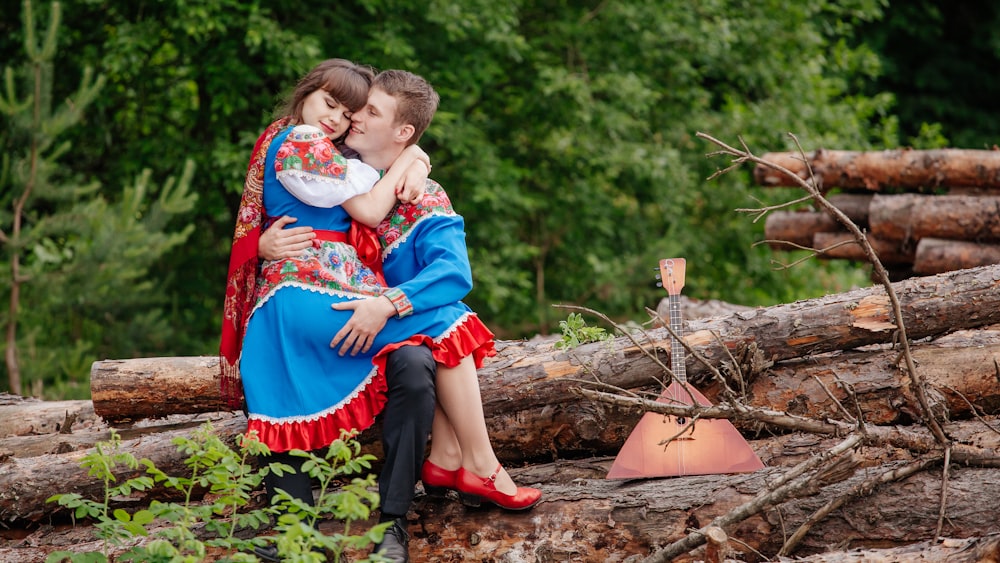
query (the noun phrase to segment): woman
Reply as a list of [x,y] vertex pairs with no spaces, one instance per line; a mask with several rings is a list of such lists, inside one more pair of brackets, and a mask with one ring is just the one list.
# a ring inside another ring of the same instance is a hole
[[[368,428],[384,403],[385,379],[373,368],[370,355],[339,357],[329,346],[330,337],[351,314],[330,309],[331,303],[382,294],[377,257],[363,262],[363,230],[353,223],[348,209],[369,225],[377,223],[396,201],[395,184],[403,175],[395,165],[371,192],[326,209],[305,204],[280,185],[275,165],[295,124],[307,124],[318,128],[332,138],[342,138],[350,125],[350,113],[364,105],[372,70],[335,58],[316,66],[298,85],[283,116],[270,125],[257,142],[251,158],[235,234],[227,288],[222,343],[223,395],[231,406],[240,405],[240,391],[245,392],[248,426],[275,453],[295,449],[312,450],[326,446],[339,438],[342,430]],[[261,225],[280,215],[293,215],[316,230],[317,236],[309,250],[296,258],[257,263],[257,243]],[[382,333],[381,345],[409,338],[417,328],[399,322]],[[401,157],[400,170],[416,162],[419,148]],[[351,164],[346,175],[354,174]]]

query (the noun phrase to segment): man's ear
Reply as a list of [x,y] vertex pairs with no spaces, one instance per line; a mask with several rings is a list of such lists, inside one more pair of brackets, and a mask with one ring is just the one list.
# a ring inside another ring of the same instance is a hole
[[414,134],[416,130],[412,124],[405,124],[397,127],[396,137],[397,141],[403,144],[407,144]]

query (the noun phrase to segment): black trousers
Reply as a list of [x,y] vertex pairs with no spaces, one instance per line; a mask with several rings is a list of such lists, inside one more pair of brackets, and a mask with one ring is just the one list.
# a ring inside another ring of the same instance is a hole
[[[408,511],[413,498],[433,420],[436,397],[435,388],[436,364],[428,347],[422,346],[405,346],[388,355],[386,368],[387,388],[387,402],[382,414],[383,432],[384,464],[378,480],[382,515],[403,516]],[[263,459],[261,463],[282,462],[294,467],[297,473],[278,476],[270,474],[264,479],[268,498],[272,498],[277,488],[283,489],[292,496],[310,504],[314,503],[310,478],[300,470],[303,459],[284,453],[274,453]]]
[[387,359],[386,373],[388,390],[386,404],[382,414],[383,430],[384,465],[378,480],[382,515],[402,516],[406,514],[413,500],[433,420],[436,398],[435,388],[436,364],[428,347],[422,346],[405,346],[391,353]]

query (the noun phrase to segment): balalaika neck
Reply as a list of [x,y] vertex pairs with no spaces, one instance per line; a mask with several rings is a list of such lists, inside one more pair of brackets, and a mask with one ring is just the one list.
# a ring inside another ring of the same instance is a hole
[[[676,379],[682,382],[686,382],[686,377],[685,350],[679,339],[671,336],[671,369]],[[673,332],[679,337],[682,330],[682,322],[680,298],[679,294],[668,295],[669,313],[669,325]]]

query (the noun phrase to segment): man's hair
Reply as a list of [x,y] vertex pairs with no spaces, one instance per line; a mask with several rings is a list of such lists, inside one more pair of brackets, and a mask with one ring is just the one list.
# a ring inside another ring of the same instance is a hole
[[409,72],[401,70],[385,70],[376,75],[372,83],[372,88],[378,88],[396,99],[397,105],[394,125],[411,124],[414,128],[414,133],[407,145],[416,143],[428,127],[437,109],[439,101],[439,96],[433,88],[424,78]]
[[317,90],[321,89],[327,92],[351,111],[359,111],[367,102],[368,91],[375,73],[371,67],[357,64],[345,59],[334,58],[322,61],[300,79],[295,88],[278,109],[276,117],[290,116],[295,123],[301,122],[304,99]]

